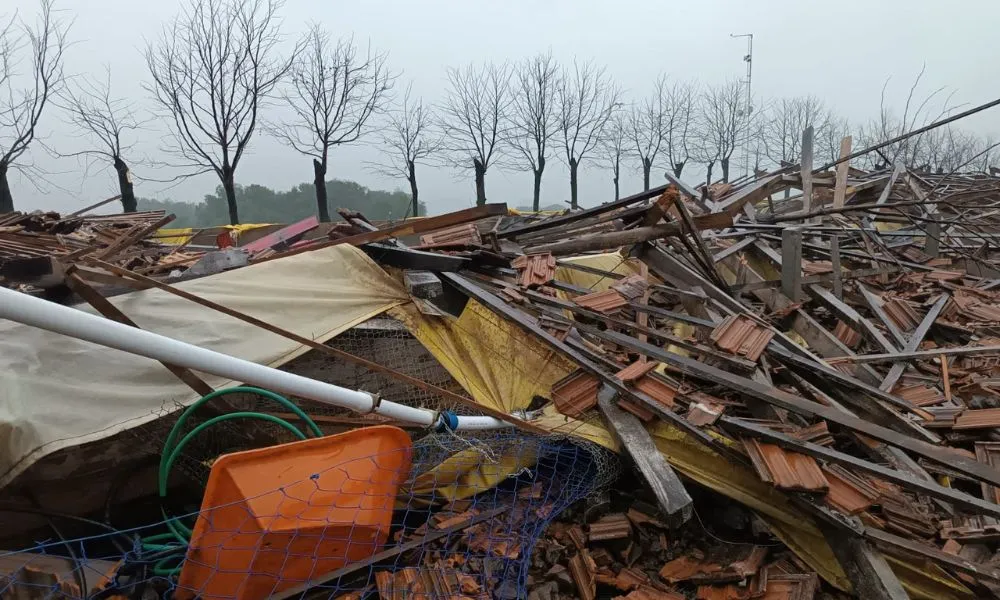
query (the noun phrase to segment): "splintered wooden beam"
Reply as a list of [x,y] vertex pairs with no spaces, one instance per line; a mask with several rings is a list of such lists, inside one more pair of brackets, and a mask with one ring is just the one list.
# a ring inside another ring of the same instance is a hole
[[846,528],[829,526],[821,523],[820,528],[847,576],[851,581],[854,594],[858,597],[867,600],[909,600],[910,597],[882,554],[878,551],[866,540],[856,533]]
[[843,208],[845,202],[846,196],[847,181],[849,168],[849,157],[851,152],[852,136],[847,136],[842,139],[840,146],[840,156],[841,162],[837,165],[836,176],[833,200],[833,209]]
[[679,222],[671,222],[652,226],[585,236],[580,238],[535,246],[530,247],[530,253],[550,253],[555,256],[572,255],[633,245],[670,236],[678,236],[683,232]]
[[796,301],[802,299],[802,231],[794,227],[788,227],[782,231],[782,252],[781,257],[782,293],[791,300]]
[[907,345],[907,339],[884,310],[880,298],[867,289],[864,285],[859,283],[857,287],[871,310],[878,318],[897,342],[897,346],[904,347]]
[[801,167],[802,195],[802,204],[804,213],[809,213],[812,209],[812,200],[813,182],[812,178],[813,162],[813,127],[808,125],[803,132],[801,145],[802,151]]
[[605,384],[600,390],[598,396],[598,407],[656,496],[659,505],[666,516],[668,526],[678,527],[690,519],[693,513],[693,502],[680,480],[663,455],[656,446],[651,436],[638,418],[616,406],[614,400],[618,394],[614,389]]
[[811,297],[831,310],[838,318],[859,330],[869,339],[875,342],[888,352],[896,351],[896,346],[886,338],[884,334],[852,307],[842,301],[835,295],[821,286],[813,284],[808,286],[806,290]]

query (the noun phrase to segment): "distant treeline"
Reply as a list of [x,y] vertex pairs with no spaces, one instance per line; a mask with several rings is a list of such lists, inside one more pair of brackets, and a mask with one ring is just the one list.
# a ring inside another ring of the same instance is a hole
[[[236,194],[240,209],[241,221],[245,223],[290,223],[316,214],[316,197],[313,184],[303,183],[285,191],[276,191],[261,185],[236,185]],[[334,180],[326,182],[331,209],[344,208],[359,211],[372,220],[401,219],[410,215],[410,194],[400,191],[389,192],[369,189],[355,182]],[[138,210],[164,210],[175,215],[177,219],[168,226],[172,228],[195,227],[207,227],[228,224],[229,218],[225,194],[220,184],[213,194],[206,195],[200,203],[195,203],[138,198]],[[421,203],[420,214],[426,214],[426,207]]]

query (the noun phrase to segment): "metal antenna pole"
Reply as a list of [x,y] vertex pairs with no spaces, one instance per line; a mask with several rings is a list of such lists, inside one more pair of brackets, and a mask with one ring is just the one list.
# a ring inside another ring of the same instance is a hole
[[[744,34],[730,34],[730,38],[747,38],[747,52],[743,58],[746,65],[746,102],[747,120],[751,119],[753,110],[752,103],[752,66],[753,62],[752,58],[753,50],[753,33],[746,33]],[[750,144],[749,135],[747,135],[744,143],[745,159],[745,169],[744,176],[749,175],[750,152],[749,146]]]

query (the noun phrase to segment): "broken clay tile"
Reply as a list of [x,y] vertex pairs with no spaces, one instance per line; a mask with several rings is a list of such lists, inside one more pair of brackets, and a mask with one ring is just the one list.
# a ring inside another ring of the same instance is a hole
[[655,413],[644,405],[629,398],[622,398],[617,403],[618,407],[632,414],[644,422],[651,422],[655,417]]
[[901,331],[906,332],[911,332],[916,329],[921,319],[914,308],[908,301],[898,298],[892,298],[884,303],[882,307],[886,314]]
[[600,380],[595,376],[580,369],[554,384],[551,390],[552,400],[559,412],[569,417],[576,418],[597,405],[597,393],[600,386]]
[[530,288],[541,286],[551,282],[554,278],[557,265],[555,257],[550,253],[523,255],[518,257],[511,263],[514,268],[518,270],[518,283],[521,287]]
[[673,409],[675,404],[674,399],[678,390],[662,376],[654,372],[650,372],[635,382],[634,389],[641,392],[667,409]]
[[602,313],[611,313],[627,305],[627,301],[621,294],[614,290],[610,289],[574,297],[573,302],[578,305]]
[[[975,455],[977,460],[994,468],[1000,468],[1000,443],[996,442],[975,442]],[[984,499],[994,503],[1000,504],[1000,488],[985,483],[981,483],[982,494]]]
[[919,385],[897,386],[893,389],[892,393],[896,396],[908,402],[914,406],[920,407],[931,406],[945,402],[945,397],[938,389],[932,386]]
[[1000,427],[1000,408],[995,408],[991,409],[985,409],[965,410],[955,418],[953,429],[957,430],[970,429],[976,429]]
[[963,547],[961,543],[953,539],[949,539],[942,545],[941,550],[942,552],[953,555],[958,556],[962,548]]
[[713,424],[718,420],[725,408],[723,405],[707,402],[694,402],[690,404],[687,415],[685,417],[688,422],[698,427],[701,427]]
[[734,585],[715,586],[711,585],[702,585],[697,588],[696,596],[696,600],[749,600],[751,597],[751,590],[746,587]]
[[630,591],[636,589],[640,586],[650,582],[649,576],[644,572],[635,568],[625,568],[620,571],[615,578],[615,582],[613,585],[619,589],[625,591]]
[[759,600],[813,600],[819,587],[819,581],[817,573],[793,574],[768,575],[764,593]]
[[829,483],[814,458],[801,454],[787,451],[775,445],[763,443],[753,439],[744,439],[743,443],[752,463],[762,480],[780,489],[795,491],[820,492],[825,493],[829,488]]
[[631,523],[625,514],[619,513],[613,513],[603,517],[589,526],[589,538],[592,542],[597,541],[624,539],[631,536]]
[[471,223],[464,224],[446,228],[422,235],[420,239],[421,243],[417,248],[426,249],[435,248],[450,247],[473,246],[482,244],[482,240],[477,228]]
[[827,504],[845,514],[855,515],[864,511],[871,507],[878,500],[878,492],[863,479],[836,465],[827,465],[823,469],[829,484],[829,490],[824,500]]
[[661,591],[649,586],[642,585],[627,595],[615,597],[615,600],[686,600],[685,595],[675,592],[669,592]]
[[626,384],[634,382],[648,373],[657,367],[659,363],[655,361],[642,361],[640,360],[633,363],[616,373],[615,377]]
[[580,600],[595,600],[596,596],[596,582],[592,573],[587,567],[584,556],[585,550],[582,551],[570,559],[568,565],[570,574],[579,596]]
[[702,573],[718,572],[722,570],[722,566],[717,564],[707,563],[697,557],[691,556],[682,556],[667,563],[660,569],[659,573],[660,577],[669,583],[676,583],[689,580],[696,575]]
[[833,332],[840,342],[852,349],[856,349],[862,341],[862,335],[842,321],[838,320]]
[[773,337],[775,333],[745,315],[730,315],[712,331],[710,337],[719,348],[735,354],[745,356],[748,360],[757,361]]
[[631,275],[608,286],[622,295],[627,301],[633,301],[643,296],[649,285],[645,278],[640,275]]

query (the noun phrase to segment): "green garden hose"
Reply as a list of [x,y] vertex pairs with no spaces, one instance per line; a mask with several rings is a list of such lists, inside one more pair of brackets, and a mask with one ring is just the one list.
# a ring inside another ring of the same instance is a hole
[[[264,413],[245,411],[219,415],[200,424],[177,441],[180,431],[190,415],[202,405],[220,396],[236,393],[249,393],[271,399],[289,410],[305,423],[309,431],[316,437],[322,437],[323,433],[315,422],[300,408],[279,394],[259,388],[247,386],[239,386],[215,391],[202,397],[183,412],[169,433],[161,453],[158,475],[158,490],[162,505],[168,496],[169,477],[174,464],[188,443],[204,431],[221,422],[238,419],[251,419],[271,422],[289,431],[301,440],[308,438],[304,432],[284,419]],[[143,550],[167,555],[156,562],[152,570],[156,576],[175,577],[180,571],[192,531],[176,517],[169,517],[163,508],[164,523],[169,531],[142,539]]]

